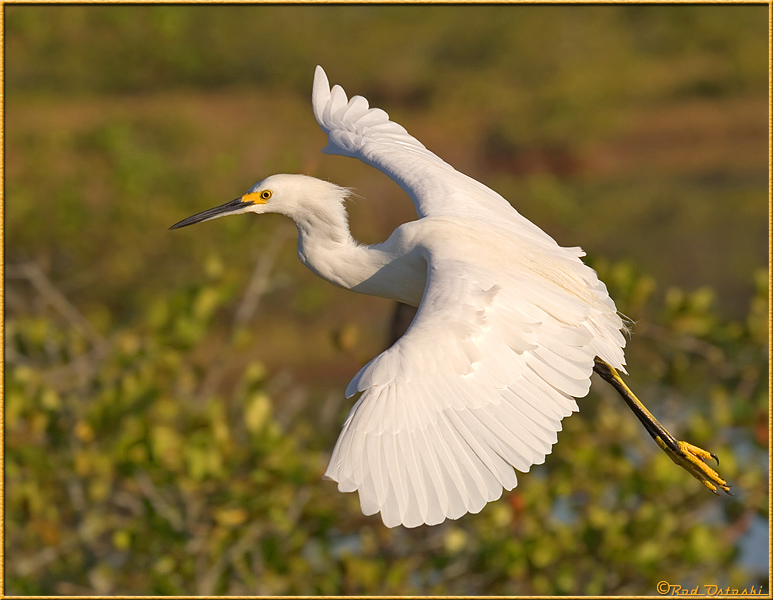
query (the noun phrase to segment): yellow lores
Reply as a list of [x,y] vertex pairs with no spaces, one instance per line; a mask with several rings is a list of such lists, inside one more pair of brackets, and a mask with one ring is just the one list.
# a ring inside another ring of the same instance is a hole
[[252,192],[244,194],[241,198],[241,202],[246,203],[260,204],[264,204],[271,198],[272,194],[272,190],[263,190],[258,192]]

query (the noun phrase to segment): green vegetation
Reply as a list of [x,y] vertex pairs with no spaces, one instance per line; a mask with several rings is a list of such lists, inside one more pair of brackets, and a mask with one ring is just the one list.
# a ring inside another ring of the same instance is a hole
[[[767,571],[755,567],[768,544],[752,543],[754,530],[766,527],[768,503],[768,279],[766,270],[767,13],[764,6],[464,6],[6,6],[6,217],[5,360],[6,594],[655,594],[657,583],[768,588]],[[232,218],[173,233],[166,228],[184,216],[229,200],[272,171],[305,172],[355,187],[363,197],[350,206],[355,237],[376,242],[413,213],[392,182],[353,161],[318,154],[323,142],[308,105],[311,76],[317,62],[350,92],[366,95],[454,165],[489,184],[564,245],[583,245],[623,313],[637,322],[627,352],[632,387],[673,434],[718,453],[736,496],[717,499],[659,451],[610,387],[599,380],[565,428],[546,463],[519,477],[519,487],[477,514],[432,528],[387,530],[377,517],[362,517],[356,497],[320,480],[349,403],[342,398],[347,380],[384,345],[391,303],[338,290],[307,273],[294,257],[292,226],[280,218]]]

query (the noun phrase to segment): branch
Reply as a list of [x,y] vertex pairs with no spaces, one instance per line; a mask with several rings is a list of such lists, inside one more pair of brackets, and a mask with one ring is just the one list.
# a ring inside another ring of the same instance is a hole
[[7,265],[6,270],[6,279],[27,279],[41,296],[55,309],[72,324],[82,331],[95,347],[105,344],[105,340],[75,306],[59,291],[34,262],[28,262],[17,265]]
[[264,249],[260,253],[254,267],[251,278],[244,293],[235,315],[232,328],[233,333],[248,322],[257,312],[260,302],[267,289],[270,273],[276,262],[277,255],[282,246],[291,233],[291,228],[284,226],[278,226]]

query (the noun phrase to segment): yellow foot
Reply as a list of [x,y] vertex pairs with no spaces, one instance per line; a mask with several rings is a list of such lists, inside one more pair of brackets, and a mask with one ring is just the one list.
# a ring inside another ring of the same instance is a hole
[[673,462],[685,469],[714,493],[718,495],[718,487],[731,496],[732,494],[726,481],[720,478],[719,474],[704,462],[712,459],[716,461],[718,466],[719,461],[716,455],[686,442],[677,441],[679,450],[674,449],[663,441],[661,437],[656,437],[656,443],[666,452]]

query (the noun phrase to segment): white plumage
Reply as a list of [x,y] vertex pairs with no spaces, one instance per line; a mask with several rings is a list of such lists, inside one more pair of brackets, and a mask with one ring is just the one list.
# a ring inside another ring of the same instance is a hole
[[369,109],[366,99],[355,95],[349,102],[339,85],[331,90],[322,68],[317,68],[313,88],[314,115],[330,141],[323,152],[355,157],[390,175],[411,197],[422,220],[399,228],[410,228],[427,266],[427,278],[418,313],[404,337],[365,366],[348,385],[347,396],[361,394],[346,420],[325,476],[338,482],[340,492],[359,491],[363,513],[380,512],[386,526],[432,524],[479,510],[518,483],[513,468],[523,471],[543,462],[561,428],[561,419],[578,408],[574,398],[587,395],[594,359],[597,355],[618,369],[624,365],[622,323],[604,286],[593,271],[580,261],[581,250],[560,248],[553,239],[514,210],[501,196],[444,163],[379,109]]
[[596,356],[616,368],[623,369],[623,323],[603,283],[582,261],[580,248],[564,248],[517,212],[503,197],[448,165],[361,96],[348,99],[341,86],[330,88],[323,69],[316,67],[312,98],[314,115],[329,139],[323,152],[357,158],[381,170],[398,183],[414,203],[420,219],[398,227],[386,242],[370,246],[357,244],[350,236],[343,202],[346,189],[301,175],[276,175],[262,180],[239,199],[180,222],[178,227],[229,214],[279,212],[295,219],[299,232],[298,255],[317,274],[339,286],[404,302],[420,307],[409,329],[392,347],[375,357],[356,374],[346,390],[347,397],[359,396],[347,417],[324,477],[337,481],[340,492],[358,491],[364,514],[380,513],[386,526],[434,524],[475,512],[517,485],[516,473],[543,462],[557,438],[562,419],[578,409],[575,399],[587,394]]

